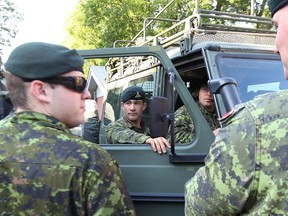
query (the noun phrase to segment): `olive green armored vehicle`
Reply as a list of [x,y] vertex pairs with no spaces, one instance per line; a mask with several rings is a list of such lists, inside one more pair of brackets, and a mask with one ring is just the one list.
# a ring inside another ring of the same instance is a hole
[[[106,74],[105,90],[105,101],[103,105],[103,115],[100,127],[99,141],[100,145],[116,158],[120,166],[129,191],[135,205],[138,216],[179,216],[184,215],[184,185],[204,163],[204,159],[215,136],[199,109],[191,92],[200,80],[206,79],[209,87],[214,96],[218,118],[222,127],[224,115],[232,110],[235,105],[251,99],[258,95],[287,88],[288,84],[284,79],[280,57],[273,52],[275,32],[272,28],[270,19],[197,9],[193,15],[172,25],[168,30],[155,36],[147,36],[144,28],[140,39],[135,39],[136,43],[129,41],[127,47],[117,47],[117,40],[113,48],[79,51],[87,63],[87,67],[91,67],[91,62],[100,59],[107,62],[104,67]],[[143,119],[150,128],[152,136],[165,136],[168,131],[168,126],[172,125],[170,132],[172,139],[172,146],[167,154],[160,155],[152,151],[150,145],[128,144],[108,144],[105,137],[105,127],[122,116],[122,111],[120,107],[120,96],[124,89],[133,85],[141,86],[149,99],[149,105],[144,114]],[[196,132],[195,138],[187,143],[178,143],[173,141],[173,129],[174,113],[181,105],[185,105],[194,123]],[[89,75],[90,84],[89,88],[93,95],[93,86],[100,85],[96,72]],[[204,21],[212,19],[226,20],[224,25]],[[166,36],[167,32],[171,31],[178,28],[177,34]]]

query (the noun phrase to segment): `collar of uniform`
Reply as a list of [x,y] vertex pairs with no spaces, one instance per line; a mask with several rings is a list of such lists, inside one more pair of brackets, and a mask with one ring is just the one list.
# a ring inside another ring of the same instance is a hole
[[[127,126],[129,125],[129,128],[137,128],[130,123],[132,122],[129,122],[127,118],[126,119],[124,115],[123,118]],[[145,124],[143,120],[141,120],[141,128],[144,129],[146,128]]]
[[199,108],[203,114],[206,114],[213,115],[216,113],[214,112],[209,112],[201,103],[197,102],[197,103],[199,107]]
[[38,122],[43,126],[56,128],[55,129],[61,130],[65,132],[71,133],[71,132],[68,127],[57,119],[51,116],[46,115],[41,113],[30,111],[22,111],[24,112],[14,113],[11,117],[11,122],[19,123],[23,123],[28,121],[34,122]]

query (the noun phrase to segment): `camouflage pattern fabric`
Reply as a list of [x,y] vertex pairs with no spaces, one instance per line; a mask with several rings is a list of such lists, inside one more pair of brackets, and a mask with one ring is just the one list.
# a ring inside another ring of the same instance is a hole
[[288,114],[287,110],[288,102],[288,91],[283,91],[264,95],[257,97],[253,100],[237,106],[232,114],[224,120],[226,126],[220,129],[215,141],[211,146],[210,151],[205,160],[205,166],[199,169],[191,180],[186,183],[185,200],[185,212],[187,216],[194,215],[283,215],[287,215],[288,207],[288,138],[287,134],[288,128]]
[[133,204],[128,193],[118,166],[115,160],[103,149],[93,143],[84,140],[72,134],[66,126],[54,118],[35,112],[21,112],[10,116],[0,121],[0,195],[0,215],[104,215],[135,215]]
[[[188,111],[185,106],[181,106],[175,113],[174,128],[174,133],[175,143],[186,143],[191,142],[195,135],[195,130],[193,122]],[[216,112],[212,113],[208,112],[198,101],[197,103],[198,105],[200,110],[208,123],[211,129],[214,130],[220,127],[219,122],[217,118]],[[167,138],[170,142],[171,139],[170,132],[170,127],[167,134]]]
[[109,124],[106,128],[106,135],[107,143],[116,144],[144,144],[147,139],[150,138],[148,128],[146,128],[143,121],[141,122],[142,128],[137,128],[132,125],[125,117],[122,117],[116,121]]

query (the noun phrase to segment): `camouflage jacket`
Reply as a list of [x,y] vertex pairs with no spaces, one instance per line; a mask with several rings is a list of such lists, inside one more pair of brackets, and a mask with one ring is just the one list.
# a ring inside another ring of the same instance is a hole
[[287,110],[288,102],[288,91],[283,91],[264,95],[257,97],[253,100],[237,106],[232,114],[224,120],[226,125],[224,128],[221,128],[214,142],[211,146],[210,151],[205,160],[205,166],[199,169],[191,180],[186,183],[185,200],[185,211],[187,216],[194,215],[287,215],[288,207],[288,138],[287,134],[288,128],[288,114]]
[[116,121],[109,124],[106,128],[106,135],[107,143],[118,144],[116,143],[123,144],[143,144],[149,137],[150,139],[148,127],[146,128],[143,121],[141,122],[142,128],[137,128],[132,125],[125,117],[122,117]]
[[57,120],[49,116],[34,112],[21,112],[9,116],[0,121],[0,195],[0,209],[1,215],[113,215],[135,215],[134,207],[128,193],[118,166],[115,160],[102,148],[94,144],[72,134],[66,126]]
[[[191,142],[195,135],[195,130],[193,122],[189,113],[186,107],[182,106],[175,112],[174,129],[174,133],[175,143],[186,143]],[[209,125],[212,130],[214,130],[220,127],[219,122],[217,118],[217,116],[215,112],[212,113],[207,111],[201,104],[197,102],[199,108]],[[170,135],[170,128],[169,128],[167,136],[167,138],[169,141],[171,140]]]

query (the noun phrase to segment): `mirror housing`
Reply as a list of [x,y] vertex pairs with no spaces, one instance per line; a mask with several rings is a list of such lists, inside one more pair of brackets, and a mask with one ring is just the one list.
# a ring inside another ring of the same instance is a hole
[[150,104],[149,105],[150,128],[150,134],[152,138],[161,137],[166,137],[168,131],[169,123],[169,119],[167,118],[169,106],[168,107],[168,102],[167,98],[163,97],[156,96],[152,96],[149,100]]
[[228,111],[233,110],[235,105],[239,104],[241,102],[236,88],[237,87],[237,83],[235,80],[235,79],[228,77],[223,77],[225,78],[213,79],[209,80],[208,83],[208,87],[213,94],[220,94],[224,104],[226,110]]

